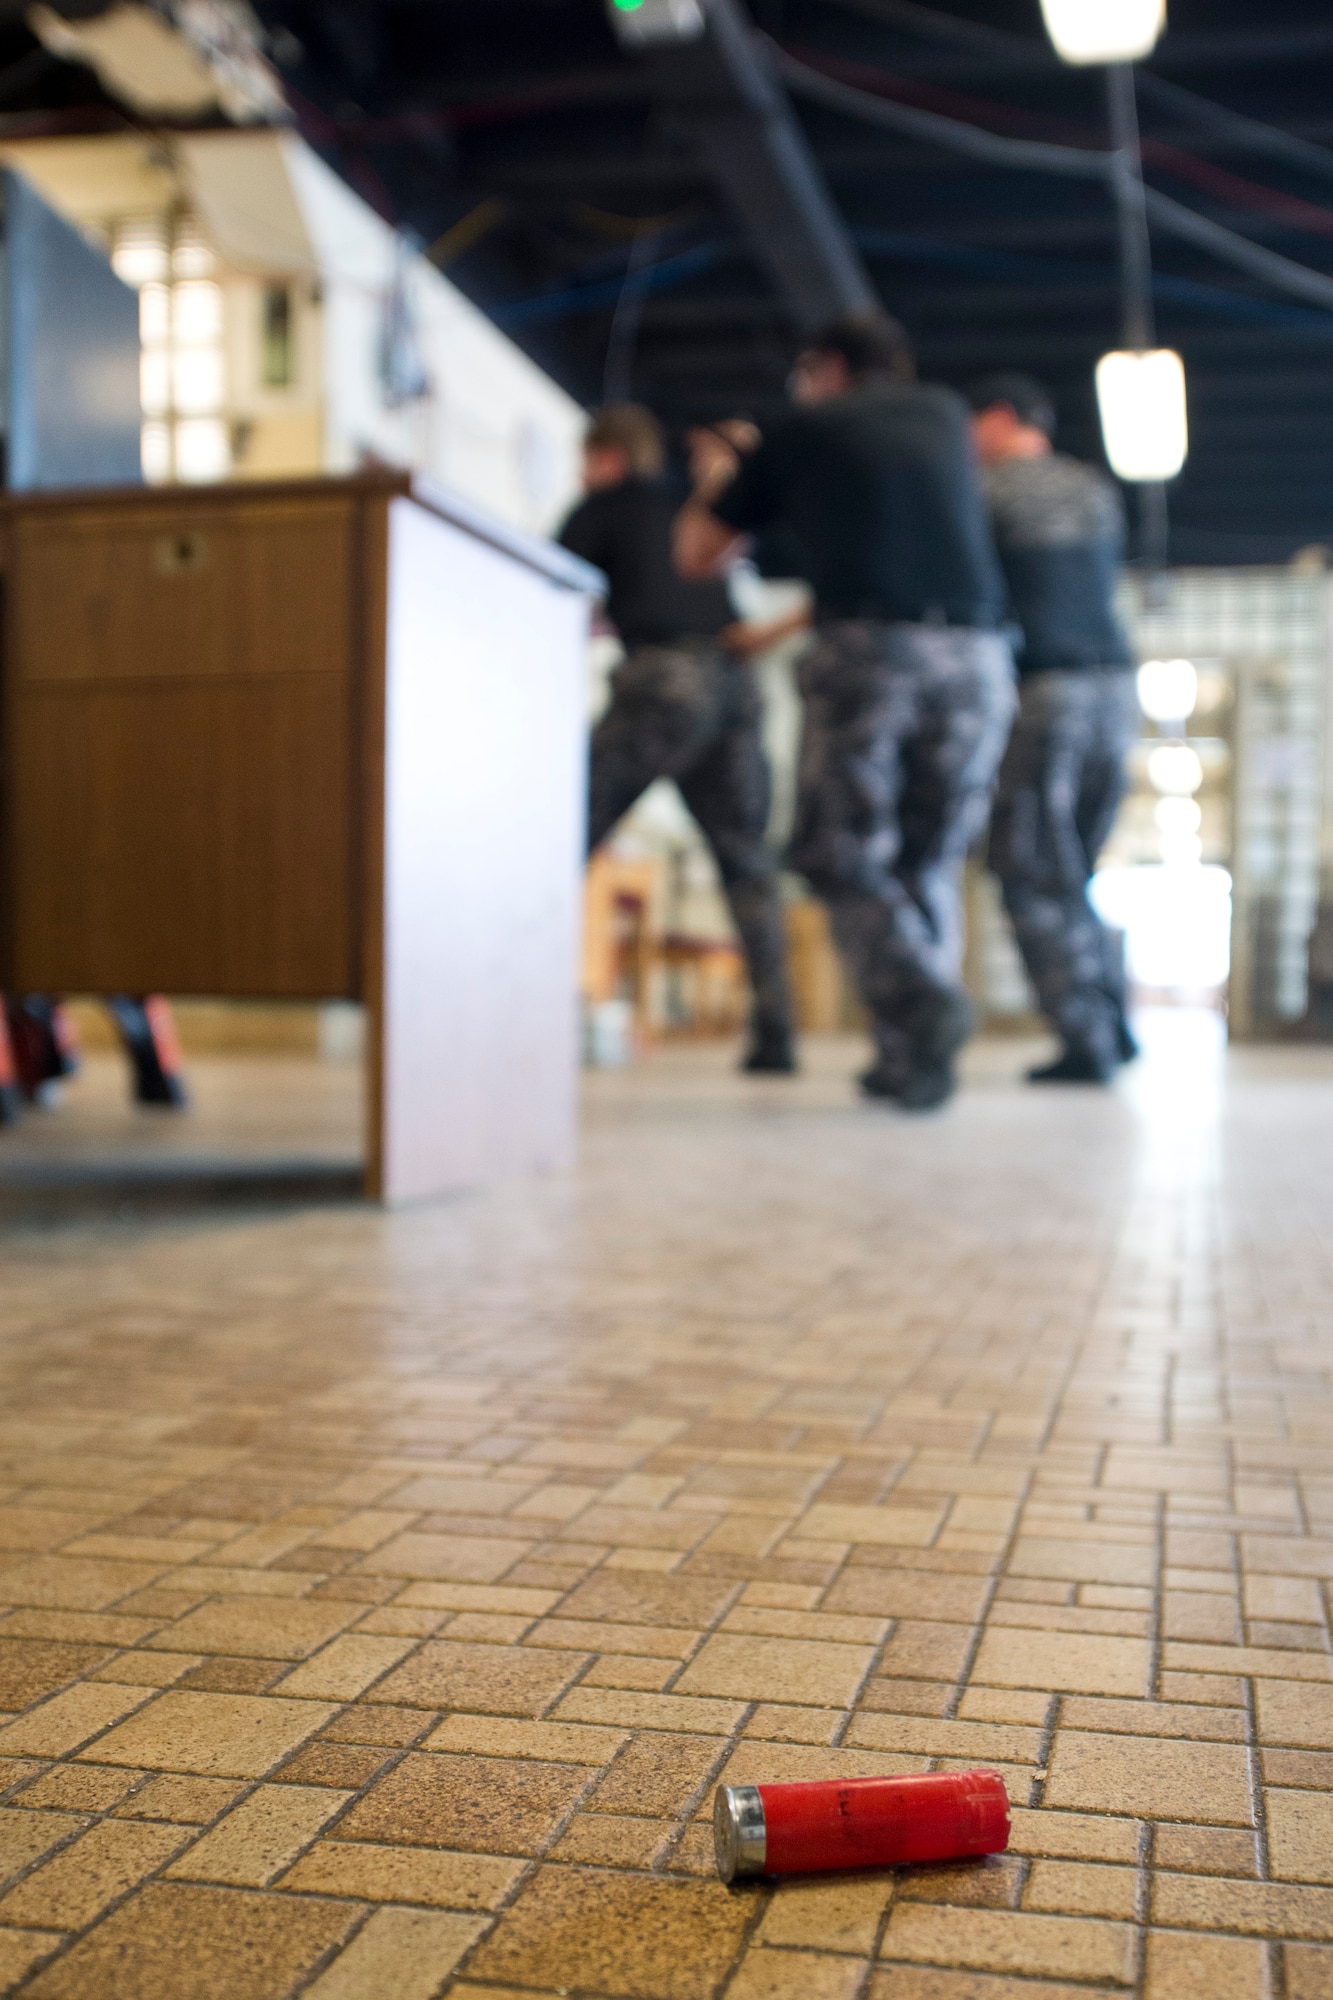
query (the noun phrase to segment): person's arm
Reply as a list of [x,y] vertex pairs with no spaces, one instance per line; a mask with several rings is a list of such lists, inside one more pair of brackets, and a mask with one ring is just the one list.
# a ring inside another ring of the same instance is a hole
[[678,574],[690,581],[708,580],[720,576],[749,547],[749,530],[719,517],[714,504],[743,479],[742,455],[754,452],[761,442],[759,432],[748,423],[739,422],[693,430],[688,437],[694,490],[676,518],[673,540],[673,555]]

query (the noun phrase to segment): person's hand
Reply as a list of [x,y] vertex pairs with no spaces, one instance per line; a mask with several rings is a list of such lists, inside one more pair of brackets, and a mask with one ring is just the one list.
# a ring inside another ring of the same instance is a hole
[[736,658],[745,659],[756,657],[795,633],[807,630],[811,623],[810,611],[800,608],[774,619],[761,622],[738,620],[724,628],[718,635],[719,643]]
[[738,454],[747,455],[756,450],[762,441],[762,435],[757,426],[745,419],[729,419],[720,422],[712,427],[717,435],[724,439]]
[[698,427],[687,433],[690,473],[695,495],[705,499],[716,497],[734,477],[739,467],[739,458],[735,447],[716,430],[709,427]]

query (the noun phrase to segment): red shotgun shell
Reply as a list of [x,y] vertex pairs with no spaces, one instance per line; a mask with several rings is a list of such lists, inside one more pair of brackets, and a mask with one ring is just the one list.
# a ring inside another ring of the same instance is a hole
[[714,1818],[715,1852],[722,1880],[946,1860],[999,1852],[1007,1846],[1010,1828],[1008,1795],[1000,1775],[988,1769],[902,1777],[888,1777],[717,1788]]

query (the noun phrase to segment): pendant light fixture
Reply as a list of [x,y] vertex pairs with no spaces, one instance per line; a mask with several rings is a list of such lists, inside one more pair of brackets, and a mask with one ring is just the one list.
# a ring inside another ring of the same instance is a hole
[[1040,0],[1048,35],[1062,61],[1075,66],[1140,60],[1152,51],[1165,25],[1165,0]]

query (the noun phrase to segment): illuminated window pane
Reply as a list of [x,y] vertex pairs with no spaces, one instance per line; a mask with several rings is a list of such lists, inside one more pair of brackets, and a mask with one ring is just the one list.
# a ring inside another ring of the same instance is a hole
[[174,408],[184,415],[207,415],[221,410],[225,401],[223,356],[218,350],[209,348],[181,349],[173,355],[171,364]]
[[220,342],[223,329],[223,298],[221,286],[209,281],[191,281],[174,285],[171,294],[172,334],[177,343],[185,345],[205,345]]
[[170,331],[170,301],[168,287],[159,283],[150,283],[143,286],[139,294],[140,339],[144,346],[162,346],[168,342]]
[[175,428],[175,456],[177,477],[183,481],[199,483],[223,478],[231,467],[227,427],[221,420],[214,418],[193,418],[178,423]]
[[140,390],[141,406],[145,415],[152,417],[165,415],[170,405],[170,357],[165,349],[140,350]]
[[141,426],[141,468],[146,482],[154,484],[165,483],[171,476],[171,448],[169,426],[163,422],[149,421]]

